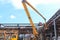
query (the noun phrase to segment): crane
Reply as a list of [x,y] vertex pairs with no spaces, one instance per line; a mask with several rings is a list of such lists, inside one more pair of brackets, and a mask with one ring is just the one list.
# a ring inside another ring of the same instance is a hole
[[[28,5],[38,14],[44,19],[45,23],[44,26],[45,24],[45,29],[47,29],[46,22],[46,21],[45,17],[40,14],[40,12],[35,9],[30,3],[25,0],[22,0],[22,3],[25,11],[29,20],[33,30],[33,34],[34,36],[33,40],[37,40],[36,37],[38,37],[38,33],[33,22],[29,12],[27,6]],[[10,39],[11,40],[18,40],[18,36],[15,32],[15,35],[14,33]],[[4,31],[4,36],[6,36],[6,31]],[[6,40],[6,37],[4,37],[4,40]],[[27,4],[27,5],[26,6],[26,4]]]
[[[27,6],[28,5],[38,14],[44,19],[45,23],[45,29],[47,29],[46,22],[46,21],[45,17],[42,16],[39,11],[36,10],[30,3],[25,0],[22,0],[22,3],[25,11],[29,20],[33,30],[33,34],[35,37],[39,34],[38,33],[33,22],[29,12]],[[35,38],[33,39],[35,40]],[[26,4],[27,4],[27,5],[26,6]]]

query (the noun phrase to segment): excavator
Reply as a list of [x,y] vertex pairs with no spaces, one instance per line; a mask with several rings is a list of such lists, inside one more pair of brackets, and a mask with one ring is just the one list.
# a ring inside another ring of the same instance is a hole
[[11,36],[10,40],[18,40],[18,35],[14,34],[16,35],[12,35],[12,38]]
[[[42,16],[40,12],[35,9],[29,2],[26,1],[28,0],[22,0],[22,4],[26,13],[31,25],[33,30],[33,34],[34,36],[33,40],[37,40],[36,36],[37,37],[38,37],[38,33],[34,24],[31,17],[27,7],[27,5],[31,7],[35,12],[43,18],[45,22],[44,25],[44,29],[47,29],[46,21],[45,17]],[[15,38],[11,38],[11,40],[17,40],[18,39],[17,36]]]

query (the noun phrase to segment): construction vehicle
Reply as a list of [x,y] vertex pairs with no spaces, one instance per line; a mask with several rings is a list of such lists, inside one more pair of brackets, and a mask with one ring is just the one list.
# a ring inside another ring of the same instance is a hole
[[12,35],[11,39],[9,40],[18,40],[18,36],[16,35]]
[[[33,30],[34,39],[32,40],[37,40],[36,37],[38,37],[38,33],[33,22],[29,12],[27,6],[28,5],[38,14],[44,19],[45,23],[44,26],[45,24],[45,29],[47,29],[46,23],[46,19],[40,14],[41,13],[37,11],[30,3],[25,0],[23,0],[22,3],[25,11],[29,20]],[[27,5],[26,6],[26,4],[27,4]]]
[[[33,30],[33,34],[34,36],[33,40],[37,40],[36,36],[37,37],[38,37],[38,33],[33,22],[29,12],[27,6],[28,4],[36,13],[37,11],[37,15],[38,14],[44,19],[45,23],[45,30],[47,28],[46,25],[46,19],[34,8],[30,3],[25,0],[22,0],[22,3],[25,11],[29,20]],[[14,36],[16,37],[12,37],[11,40],[17,40],[18,39],[16,35]],[[26,6],[26,4],[27,4],[27,5]]]

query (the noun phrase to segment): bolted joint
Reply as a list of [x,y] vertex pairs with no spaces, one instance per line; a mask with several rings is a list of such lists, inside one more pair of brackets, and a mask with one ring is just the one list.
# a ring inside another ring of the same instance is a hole
[[26,0],[22,0],[22,2],[26,2]]

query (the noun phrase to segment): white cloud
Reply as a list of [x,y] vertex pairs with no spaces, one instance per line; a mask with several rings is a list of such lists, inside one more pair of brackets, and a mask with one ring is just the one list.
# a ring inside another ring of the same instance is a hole
[[[60,4],[60,0],[27,0],[28,2],[35,6],[39,4]],[[22,0],[10,0],[7,2],[11,1],[10,2],[15,8],[20,9],[22,8]],[[8,0],[4,1],[6,2]]]
[[22,8],[22,3],[21,2],[23,1],[19,0],[11,0],[11,3],[15,8],[20,9]]
[[[60,0],[27,0],[28,2],[35,6],[39,4],[56,4],[60,3]],[[14,7],[19,9],[22,8],[22,0],[11,0],[11,2]]]
[[13,15],[10,16],[11,19],[15,19],[17,17]]
[[31,3],[35,5],[36,3],[36,5],[39,4],[55,4],[60,3],[60,0],[34,0],[36,1],[32,0],[26,0],[29,1]]
[[[60,3],[60,0],[26,0],[34,6],[38,5],[39,4],[55,4]],[[12,5],[16,8],[19,9],[23,8],[22,4],[22,0],[11,0]]]
[[8,0],[0,0],[0,3],[3,4],[10,3],[12,1]]

